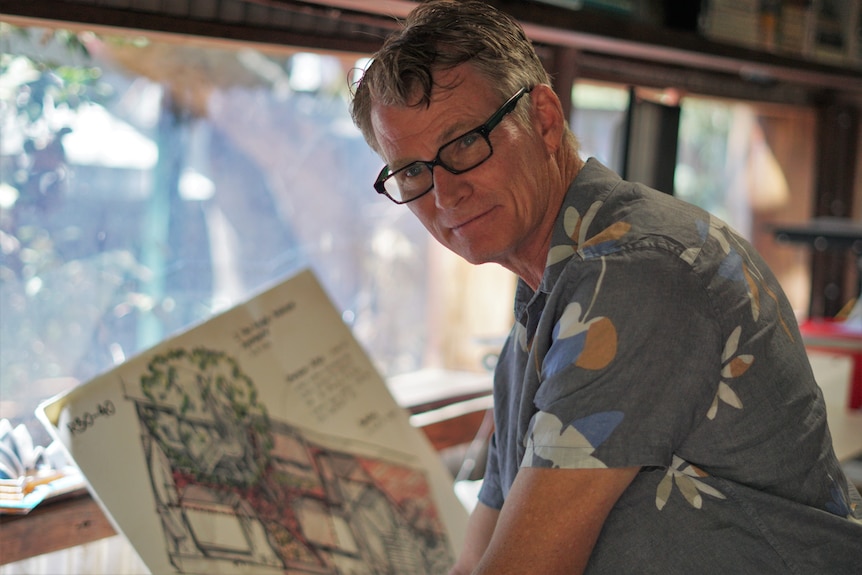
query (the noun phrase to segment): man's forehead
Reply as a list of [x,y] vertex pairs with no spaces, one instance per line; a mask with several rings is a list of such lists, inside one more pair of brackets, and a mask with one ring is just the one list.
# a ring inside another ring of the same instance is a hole
[[493,99],[494,93],[488,82],[477,76],[471,70],[460,67],[450,70],[442,71],[435,75],[430,101],[427,105],[422,101],[423,95],[419,89],[407,105],[387,105],[377,102],[372,107],[372,125],[378,137],[393,137],[397,133],[406,137],[418,133],[424,134],[430,140],[441,144],[456,136],[461,132],[475,127],[485,119],[483,114],[487,112],[487,103]]
[[418,159],[425,159],[421,157],[412,157],[413,153],[426,153],[425,150],[412,151],[416,144],[433,144],[430,140],[434,126],[434,117],[432,113],[436,108],[427,108],[423,105],[418,107],[413,107],[394,105],[386,105],[377,103],[372,107],[371,116],[372,126],[380,148],[379,152],[389,162],[398,164]]

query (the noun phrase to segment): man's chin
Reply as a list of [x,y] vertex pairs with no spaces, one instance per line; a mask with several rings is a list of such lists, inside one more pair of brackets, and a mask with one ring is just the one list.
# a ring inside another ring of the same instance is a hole
[[455,246],[448,249],[469,263],[475,265],[479,265],[489,263],[495,263],[499,260],[495,256],[495,252],[488,250],[481,250],[474,246],[466,248]]

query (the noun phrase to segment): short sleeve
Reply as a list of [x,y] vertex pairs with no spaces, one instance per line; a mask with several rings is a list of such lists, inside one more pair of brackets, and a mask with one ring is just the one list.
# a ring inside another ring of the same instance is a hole
[[636,249],[577,264],[580,270],[559,284],[549,302],[556,322],[544,350],[535,350],[540,359],[540,384],[534,399],[537,410],[529,424],[522,466],[574,468],[638,466],[669,466],[675,451],[704,418],[715,395],[721,367],[721,331],[705,289],[689,265],[673,254],[659,249]]
[[489,447],[486,467],[478,497],[478,500],[485,505],[498,510],[502,508],[504,500],[503,490],[502,492],[496,441],[495,435],[492,435]]

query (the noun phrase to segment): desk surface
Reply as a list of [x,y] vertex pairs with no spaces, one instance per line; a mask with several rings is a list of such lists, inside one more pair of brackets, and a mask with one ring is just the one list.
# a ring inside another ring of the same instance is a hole
[[809,359],[817,381],[823,393],[826,405],[828,421],[835,451],[839,460],[846,461],[862,454],[862,410],[848,409],[849,388],[852,375],[853,363],[850,357],[829,352],[809,351]]
[[42,554],[92,542],[116,534],[115,530],[98,505],[84,488],[39,505],[27,515],[0,515],[0,565],[14,562]]

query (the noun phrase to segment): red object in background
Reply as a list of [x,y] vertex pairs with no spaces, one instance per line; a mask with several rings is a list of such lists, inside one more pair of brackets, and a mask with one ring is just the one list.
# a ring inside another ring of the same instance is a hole
[[807,320],[800,325],[800,330],[806,347],[823,351],[851,356],[853,363],[848,404],[850,409],[857,409],[862,408],[862,326],[850,325],[843,321],[822,318]]

